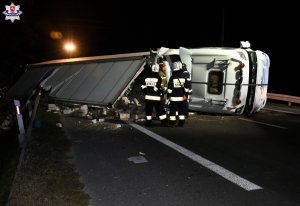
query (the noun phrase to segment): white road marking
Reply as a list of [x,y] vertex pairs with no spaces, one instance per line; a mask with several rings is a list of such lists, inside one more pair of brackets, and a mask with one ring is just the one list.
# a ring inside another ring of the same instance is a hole
[[127,123],[131,126],[158,141],[164,144],[178,152],[195,161],[205,167],[214,172],[233,183],[248,191],[263,189],[263,188],[239,176],[220,166],[212,162],[207,159],[202,157],[183,147],[170,141],[163,137],[151,131],[146,129],[143,127],[132,122],[128,121]]
[[276,125],[262,122],[251,120],[250,119],[238,118],[238,119],[246,121],[253,122],[260,124],[266,125],[268,126],[284,129],[288,129],[285,127]]
[[299,115],[300,113],[298,110],[291,110],[291,111],[279,109],[267,107],[264,107],[263,110],[266,110],[278,112],[289,114]]

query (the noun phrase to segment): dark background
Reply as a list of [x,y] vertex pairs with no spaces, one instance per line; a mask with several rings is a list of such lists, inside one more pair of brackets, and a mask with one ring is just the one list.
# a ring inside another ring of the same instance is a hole
[[[238,42],[248,40],[251,44],[252,49],[264,51],[269,55],[271,62],[268,92],[279,93],[300,96],[300,92],[297,85],[299,70],[297,51],[299,44],[299,11],[296,5],[287,1],[280,1],[268,4],[258,0],[250,1],[229,1],[224,0],[214,1],[210,0],[204,1],[189,0],[181,1],[106,1],[100,0],[96,2],[90,0],[80,1],[60,1],[56,0],[48,1],[27,0],[25,1],[0,1],[1,13],[0,17],[1,59],[0,65],[1,85],[12,85],[24,70],[24,65],[49,60],[69,57],[63,49],[63,43],[71,38],[77,45],[77,50],[72,57],[103,55],[147,51],[151,48],[155,49],[163,46],[173,48],[183,47],[190,48],[213,46],[240,47]],[[12,23],[2,13],[11,2],[16,5],[20,5],[20,9],[23,13],[20,18]],[[53,39],[49,36],[51,31],[60,31],[64,36],[60,39]],[[224,25],[224,32],[221,30]]]

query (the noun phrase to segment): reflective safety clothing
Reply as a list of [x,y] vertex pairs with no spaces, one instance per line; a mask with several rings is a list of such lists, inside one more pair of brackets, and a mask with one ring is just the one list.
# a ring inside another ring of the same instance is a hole
[[158,72],[150,72],[144,79],[143,83],[141,86],[143,93],[144,91],[145,96],[145,100],[146,120],[151,122],[152,118],[153,108],[155,107],[156,112],[160,120],[165,120],[167,116],[166,115],[162,102],[162,98],[163,90],[161,87],[162,83],[162,80]]
[[183,126],[185,118],[185,101],[188,101],[183,96],[188,97],[189,91],[190,91],[188,79],[183,72],[183,70],[179,70],[177,71],[173,71],[172,75],[168,83],[168,88],[167,90],[168,98],[170,101],[170,123],[175,124],[176,120],[176,113],[178,112],[179,123]]
[[187,101],[184,102],[184,113],[187,118],[189,115],[189,103],[191,100],[192,88],[191,80],[191,76],[187,69],[186,68],[184,64],[183,69],[183,73],[187,80],[187,86],[189,89],[189,91],[187,93],[187,97],[188,97]]

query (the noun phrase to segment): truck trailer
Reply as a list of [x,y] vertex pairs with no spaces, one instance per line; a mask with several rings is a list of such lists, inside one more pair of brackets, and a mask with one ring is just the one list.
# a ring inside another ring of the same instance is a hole
[[[128,95],[133,88],[140,88],[136,84],[143,73],[145,64],[151,61],[157,61],[157,58],[164,57],[166,65],[171,65],[173,61],[181,60],[184,64],[191,75],[192,87],[192,94],[190,100],[189,109],[195,111],[214,113],[239,114],[252,114],[257,112],[265,106],[267,99],[268,76],[270,64],[270,60],[267,54],[259,50],[253,51],[250,47],[250,42],[241,42],[240,48],[205,47],[201,48],[187,48],[181,47],[177,49],[173,49],[162,47],[155,51],[101,56],[64,59],[49,61],[28,65],[26,71],[16,83],[8,92],[7,95],[12,97],[25,99],[31,97],[36,90],[43,90],[52,100],[73,104],[86,104],[91,106],[104,107],[108,105],[114,106],[122,97]],[[166,71],[167,79],[170,78],[171,72],[170,66]]]

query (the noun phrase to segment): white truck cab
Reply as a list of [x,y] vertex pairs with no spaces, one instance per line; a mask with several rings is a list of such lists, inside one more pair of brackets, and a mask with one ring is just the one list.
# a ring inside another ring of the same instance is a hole
[[214,113],[241,114],[251,114],[257,112],[265,106],[267,98],[267,91],[269,71],[270,64],[270,60],[267,54],[261,51],[254,51],[250,49],[250,42],[241,42],[241,48],[231,48],[213,47],[188,49],[181,47],[177,50],[171,49],[169,50],[164,47],[158,50],[158,55],[164,55],[170,65],[174,56],[179,55],[182,62],[186,64],[186,68],[191,74],[193,92],[192,93],[189,109],[191,110]]

